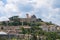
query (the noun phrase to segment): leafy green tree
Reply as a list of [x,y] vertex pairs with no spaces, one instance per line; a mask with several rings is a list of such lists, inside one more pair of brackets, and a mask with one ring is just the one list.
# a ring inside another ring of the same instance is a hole
[[9,38],[1,37],[0,35],[0,40],[7,40]]
[[39,36],[44,34],[43,33],[43,32],[41,28],[38,27],[40,26],[33,26],[35,27],[31,27],[31,31],[33,38],[33,40],[37,40],[37,36],[41,37]]
[[44,22],[48,25],[54,25],[51,21],[49,22]]
[[39,22],[43,22],[43,20],[39,18],[36,20]]
[[2,25],[7,26],[8,24],[9,23],[4,21],[3,20]]
[[24,33],[24,35],[23,39],[25,37],[26,31],[23,27],[21,27],[22,33],[23,35]]
[[30,40],[29,37],[31,34],[31,29],[29,27],[28,29],[24,29],[26,30],[26,34],[28,35],[28,40]]
[[10,25],[14,26],[18,26],[23,24],[20,22],[20,18],[17,16],[12,16],[14,17],[10,17],[9,20],[10,20],[9,25],[12,26]]
[[14,17],[10,17],[9,20],[14,21],[19,21],[19,17],[17,16],[12,16]]
[[60,34],[57,33],[56,39],[60,39]]
[[46,40],[56,40],[57,33],[55,32],[47,32],[44,34],[48,37],[47,38]]

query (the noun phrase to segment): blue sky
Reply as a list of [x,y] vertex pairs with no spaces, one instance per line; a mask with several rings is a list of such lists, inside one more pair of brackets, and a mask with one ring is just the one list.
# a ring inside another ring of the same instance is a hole
[[35,14],[37,17],[38,18],[40,18],[45,21],[49,21],[47,22],[51,21],[56,24],[60,25],[60,0],[0,0],[0,21],[3,21],[6,20],[4,21],[8,20],[9,17],[17,15],[21,17],[26,17],[25,13],[26,14],[27,13],[31,15]]

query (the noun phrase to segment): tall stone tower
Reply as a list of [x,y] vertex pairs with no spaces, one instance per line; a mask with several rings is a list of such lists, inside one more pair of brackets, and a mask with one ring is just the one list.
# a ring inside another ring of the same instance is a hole
[[26,20],[28,24],[30,22],[30,18],[29,14],[26,14]]
[[26,17],[29,18],[29,14],[26,14]]

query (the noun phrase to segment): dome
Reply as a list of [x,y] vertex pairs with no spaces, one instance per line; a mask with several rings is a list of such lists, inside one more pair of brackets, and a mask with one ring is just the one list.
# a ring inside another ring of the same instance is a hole
[[0,30],[0,35],[6,35],[8,33],[1,31]]

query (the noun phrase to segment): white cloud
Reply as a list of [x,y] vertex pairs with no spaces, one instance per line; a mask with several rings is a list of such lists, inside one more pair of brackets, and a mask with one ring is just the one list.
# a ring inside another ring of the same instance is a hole
[[[0,1],[0,13],[1,15],[0,16],[1,16],[0,21],[3,21],[5,19],[5,20],[11,16],[18,15],[20,16],[23,17],[24,14],[26,14],[28,12],[31,15],[31,14],[39,14],[37,16],[40,15],[40,17],[44,17],[42,19],[46,21],[53,21],[53,23],[56,23],[59,24],[60,23],[59,20],[60,18],[59,17],[60,17],[60,8],[59,8],[60,6],[58,4],[60,3],[58,2],[59,0],[56,0],[54,1],[54,0],[7,0],[7,3],[5,4],[2,1]],[[19,8],[19,5],[21,8]],[[24,6],[24,7],[21,7],[21,6]],[[55,9],[54,7],[56,7]],[[57,4],[55,5],[55,4]],[[21,9],[21,8],[23,8]],[[29,8],[31,8],[29,9]],[[30,9],[32,9],[30,10]],[[57,2],[56,2],[57,1]],[[58,6],[57,5],[58,5]],[[29,9],[29,10],[28,9]],[[28,11],[27,10],[28,10]],[[26,11],[26,12],[25,12]],[[56,21],[56,22],[55,22]]]
[[10,11],[17,12],[18,11],[18,7],[17,9],[16,5],[12,4],[6,4],[5,6],[5,10],[9,12]]
[[0,6],[3,6],[4,4],[1,0],[0,2]]
[[6,17],[0,17],[0,21],[7,21],[10,20]]

